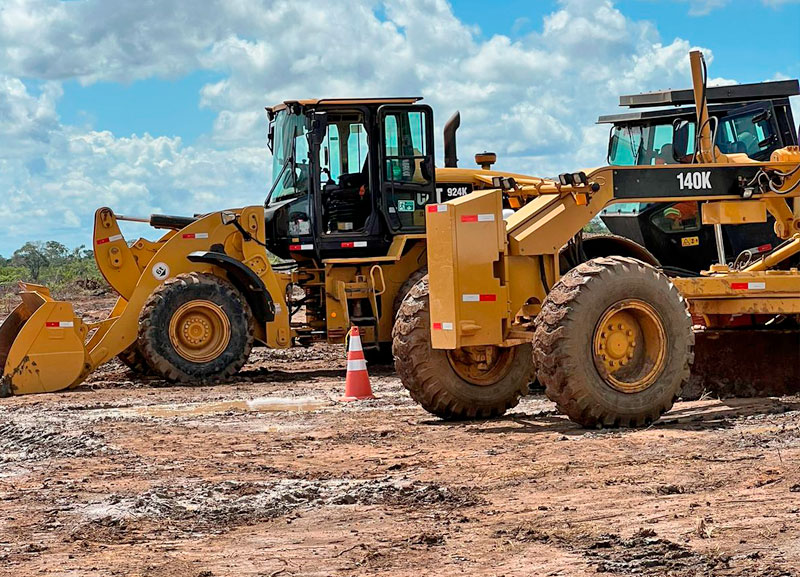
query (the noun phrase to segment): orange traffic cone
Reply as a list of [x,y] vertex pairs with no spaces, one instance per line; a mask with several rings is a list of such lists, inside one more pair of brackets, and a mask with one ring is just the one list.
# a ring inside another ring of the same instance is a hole
[[347,364],[346,380],[344,397],[339,400],[345,402],[375,398],[372,392],[358,327],[354,326],[350,330]]

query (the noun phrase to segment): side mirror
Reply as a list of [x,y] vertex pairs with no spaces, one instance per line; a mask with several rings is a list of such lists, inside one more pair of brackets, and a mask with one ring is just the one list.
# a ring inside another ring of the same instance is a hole
[[679,163],[684,162],[685,158],[691,155],[689,145],[691,123],[685,120],[676,119],[673,125],[673,159]]
[[274,122],[269,122],[268,132],[267,143],[269,151],[272,153],[274,152],[273,148],[274,142],[274,137],[275,129]]
[[311,125],[309,135],[310,144],[315,147],[320,145],[324,141],[327,130],[327,113],[321,112],[316,112],[311,121]]

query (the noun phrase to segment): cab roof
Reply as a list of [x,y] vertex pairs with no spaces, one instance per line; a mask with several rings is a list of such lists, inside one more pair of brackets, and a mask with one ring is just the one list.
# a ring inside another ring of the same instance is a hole
[[337,98],[315,99],[288,100],[267,108],[273,114],[292,106],[298,105],[304,107],[330,106],[343,105],[369,105],[402,104],[413,104],[421,100],[423,97],[378,97],[374,98]]

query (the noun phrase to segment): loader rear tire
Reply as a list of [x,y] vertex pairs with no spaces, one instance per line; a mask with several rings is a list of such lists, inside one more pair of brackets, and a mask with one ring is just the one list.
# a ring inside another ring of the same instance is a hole
[[545,385],[547,396],[573,421],[585,427],[636,427],[652,423],[671,408],[689,377],[693,354],[694,336],[686,302],[666,276],[653,267],[635,259],[624,257],[601,257],[581,264],[564,276],[549,293],[537,318],[533,347],[540,382]]
[[246,362],[252,348],[254,337],[253,315],[245,299],[231,283],[212,274],[192,272],[170,279],[156,289],[146,302],[140,315],[138,346],[144,358],[155,373],[172,382],[203,384],[219,382],[237,373]]
[[444,419],[465,419],[488,418],[501,415],[518,404],[520,398],[528,392],[528,386],[532,372],[532,358],[530,346],[526,345],[503,349],[492,347],[496,360],[486,371],[465,371],[463,365],[459,365],[459,359],[466,356],[465,349],[448,351],[432,348],[431,343],[428,279],[426,275],[409,291],[398,312],[393,331],[393,350],[396,371],[413,399],[429,412]]
[[401,306],[405,298],[414,286],[424,278],[428,273],[427,265],[412,273],[400,288],[395,297],[393,304],[393,319],[396,319]]
[[130,346],[118,355],[118,359],[132,372],[136,375],[145,375],[152,374],[152,371],[145,358],[139,350],[138,342],[136,342]]

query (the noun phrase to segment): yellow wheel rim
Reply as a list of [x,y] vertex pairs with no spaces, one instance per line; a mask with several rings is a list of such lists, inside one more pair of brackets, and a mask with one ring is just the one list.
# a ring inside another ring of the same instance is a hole
[[506,375],[511,366],[514,356],[513,348],[492,346],[473,346],[447,351],[447,358],[456,373],[464,380],[472,384],[480,386],[486,386],[495,384]]
[[170,321],[169,330],[170,341],[178,354],[189,362],[202,363],[209,362],[217,358],[227,347],[231,338],[231,332],[229,319],[223,309],[215,303],[205,300],[195,300],[184,304],[175,311]]
[[667,338],[661,318],[655,309],[646,302],[635,299],[628,299],[616,303],[605,312],[596,327],[593,338],[593,355],[595,365],[599,373],[609,386],[621,392],[631,394],[644,391],[656,381],[664,369],[667,355]]

